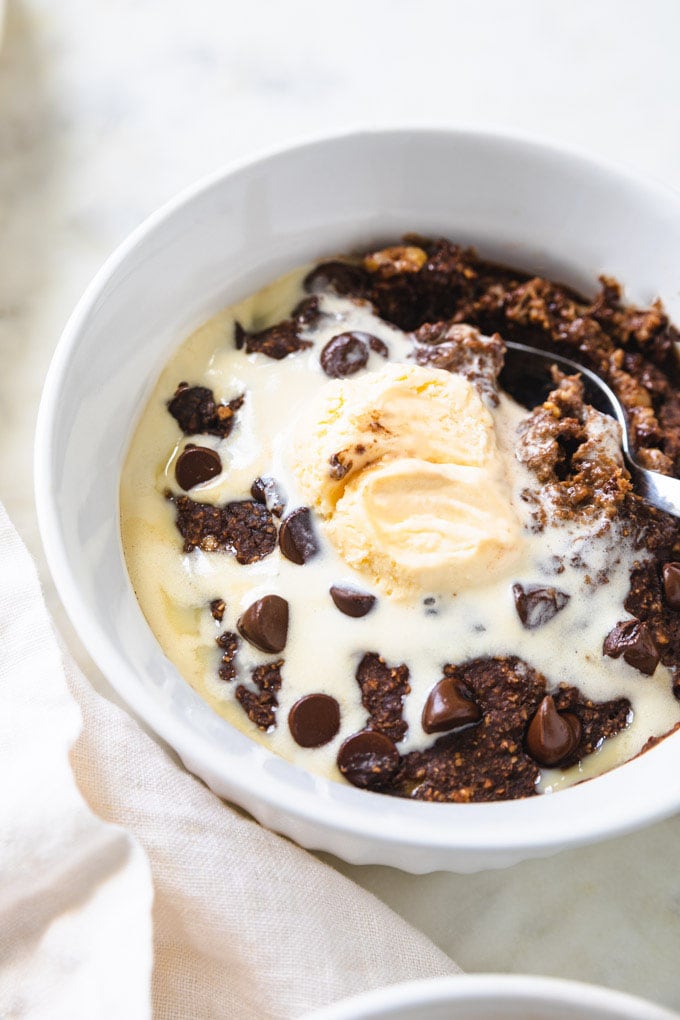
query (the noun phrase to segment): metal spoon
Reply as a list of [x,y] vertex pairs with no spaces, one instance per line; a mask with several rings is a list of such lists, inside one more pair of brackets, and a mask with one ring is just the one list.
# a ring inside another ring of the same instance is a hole
[[680,480],[646,469],[636,462],[632,451],[625,412],[620,402],[608,385],[592,371],[567,358],[517,343],[506,342],[507,349],[504,367],[500,376],[501,387],[520,404],[531,409],[543,401],[555,386],[550,371],[552,364],[567,374],[579,373],[583,383],[585,401],[596,409],[614,418],[621,427],[621,444],[625,463],[631,475],[637,492],[650,503],[669,514],[680,518]]

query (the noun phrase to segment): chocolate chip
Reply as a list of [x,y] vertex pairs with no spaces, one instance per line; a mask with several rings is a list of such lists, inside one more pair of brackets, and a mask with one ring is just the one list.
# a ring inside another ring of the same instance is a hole
[[386,785],[398,769],[400,757],[395,744],[385,735],[376,731],[364,730],[347,738],[340,747],[337,760],[339,770],[348,781],[359,788],[372,789]]
[[221,460],[217,452],[209,448],[193,445],[186,447],[178,458],[175,467],[175,475],[178,485],[186,491],[220,474],[222,469]]
[[581,739],[582,730],[580,721],[573,713],[557,711],[553,697],[547,694],[542,700],[528,727],[526,738],[527,751],[532,758],[541,765],[551,767],[568,758],[576,749]]
[[368,334],[356,331],[340,333],[334,337],[323,347],[320,357],[321,367],[326,374],[333,378],[343,378],[351,375],[364,368],[368,360],[368,348],[367,343],[370,338]]
[[680,610],[680,563],[676,562],[667,562],[662,569],[663,588],[665,600],[668,607],[674,610]]
[[559,611],[565,607],[570,598],[568,594],[554,588],[547,588],[539,586],[529,586],[525,587],[517,583],[512,588],[516,609],[523,626],[528,629],[535,629],[549,622]]
[[472,699],[469,691],[460,680],[450,677],[443,677],[431,691],[425,704],[422,715],[422,729],[428,734],[444,732],[477,722],[481,719],[482,715],[480,708]]
[[271,594],[263,597],[249,606],[237,622],[237,629],[242,636],[257,648],[263,651],[277,653],[283,650],[286,644],[289,619],[289,609],[288,602],[279,596]]
[[226,604],[224,600],[220,598],[218,598],[211,601],[210,606],[211,615],[218,622],[222,622],[226,608]]
[[377,598],[371,594],[359,591],[348,586],[334,585],[330,589],[330,595],[336,607],[347,616],[358,618],[365,616],[373,607]]
[[293,511],[282,523],[279,533],[279,542],[282,554],[291,561],[299,565],[304,564],[318,552],[319,548],[313,527],[310,508],[300,507]]
[[310,271],[305,278],[303,285],[308,292],[313,292],[331,289],[342,295],[350,293],[360,295],[367,281],[367,276],[363,269],[359,266],[337,260],[332,260],[320,264]]
[[288,722],[291,733],[297,744],[303,747],[318,747],[326,744],[334,738],[340,728],[340,709],[337,700],[330,696],[320,693],[306,695],[298,700],[292,707],[289,713]]
[[647,675],[652,675],[655,671],[660,659],[660,655],[653,636],[646,623],[634,619],[626,621],[619,622],[606,637],[603,644],[603,654],[613,658],[622,656],[629,665]]
[[269,476],[263,476],[255,479],[251,487],[251,494],[255,500],[266,506],[268,510],[276,516],[280,518],[285,508],[285,500],[282,495],[275,480]]

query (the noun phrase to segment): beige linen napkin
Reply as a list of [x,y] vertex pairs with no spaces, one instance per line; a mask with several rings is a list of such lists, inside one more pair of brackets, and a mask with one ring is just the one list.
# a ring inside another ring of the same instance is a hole
[[0,1017],[106,1020],[116,1018],[239,1018],[298,1017],[312,1008],[364,990],[412,978],[457,973],[458,967],[427,939],[372,896],[306,852],[240,815],[175,763],[128,715],[98,695],[68,656],[61,658],[32,562],[0,504],[0,934]]

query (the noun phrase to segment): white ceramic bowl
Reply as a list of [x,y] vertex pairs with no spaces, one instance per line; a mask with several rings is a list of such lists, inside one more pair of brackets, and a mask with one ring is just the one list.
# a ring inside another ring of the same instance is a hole
[[304,1020],[576,1020],[672,1020],[679,1015],[635,997],[580,982],[528,976],[481,974],[416,981],[392,986],[355,997],[307,1015]]
[[605,270],[626,283],[630,298],[644,302],[659,294],[676,318],[680,318],[677,266],[680,249],[680,201],[674,194],[573,154],[511,138],[455,131],[405,130],[361,133],[312,142],[232,168],[186,192],[144,223],[112,256],[89,287],[64,331],[48,375],[37,426],[36,489],[39,521],[51,571],[66,608],[86,647],[123,699],[178,752],[185,764],[217,793],[240,804],[264,824],[309,847],[328,850],[352,862],[388,864],[415,872],[443,869],[469,871],[501,866],[627,831],[674,812],[680,805],[680,734],[608,775],[557,794],[507,803],[444,805],[399,800],[317,778],[266,752],[211,711],[163,656],[137,605],[124,566],[118,524],[118,475],[135,420],[163,363],[188,332],[220,308],[251,293],[286,270],[308,260],[395,237],[410,229],[476,244],[484,255],[553,275],[585,291],[592,291],[597,274]]

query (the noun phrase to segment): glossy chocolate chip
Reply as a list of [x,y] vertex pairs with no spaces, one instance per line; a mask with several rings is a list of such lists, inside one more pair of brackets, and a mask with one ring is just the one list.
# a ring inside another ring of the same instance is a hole
[[570,598],[568,594],[554,588],[548,588],[540,586],[525,586],[515,583],[512,589],[517,613],[524,627],[528,629],[535,629],[549,622],[559,611],[565,607]]
[[529,725],[526,737],[526,745],[529,755],[539,764],[548,767],[555,766],[570,756],[576,749],[581,739],[582,729],[580,721],[574,714],[566,712],[562,713],[557,711],[553,697],[548,695],[543,699]]
[[665,563],[662,569],[663,590],[665,601],[669,608],[677,611],[680,610],[680,563],[676,562]]
[[375,604],[376,600],[375,596],[347,586],[333,585],[330,589],[330,595],[336,607],[346,615],[355,618],[359,618],[368,614]]
[[658,648],[647,624],[636,619],[618,623],[606,637],[603,644],[603,654],[613,658],[623,657],[624,661],[634,668],[647,675],[652,675],[655,671],[660,659]]
[[470,693],[461,681],[452,677],[443,677],[431,691],[425,704],[422,715],[422,729],[429,734],[449,731],[479,721],[482,715],[480,708],[471,698]]
[[302,566],[318,552],[319,548],[313,527],[311,512],[308,507],[300,507],[292,512],[282,523],[279,532],[279,542],[282,554],[291,561]]
[[268,510],[276,516],[280,518],[285,508],[285,500],[281,492],[275,479],[269,476],[263,476],[255,479],[251,487],[251,494],[256,501],[266,506]]
[[187,491],[200,484],[220,474],[222,469],[221,460],[218,453],[210,448],[189,444],[178,457],[175,467],[175,476],[178,484],[183,490]]
[[282,651],[286,644],[289,619],[289,606],[286,600],[277,595],[267,595],[253,603],[243,614],[237,622],[237,628],[240,634],[253,645],[262,651],[276,653]]
[[320,361],[323,371],[332,378],[343,378],[351,375],[364,368],[367,363],[369,353],[367,344],[370,340],[369,334],[356,331],[340,333],[331,339],[324,347],[321,352]]
[[393,741],[379,731],[365,730],[348,737],[340,747],[337,760],[339,770],[348,781],[358,787],[366,789],[380,788],[388,783],[398,768],[400,759],[399,753]]
[[320,693],[305,695],[293,705],[289,713],[288,720],[289,729],[296,743],[303,747],[317,747],[327,744],[336,736],[340,726],[340,708],[336,698]]

